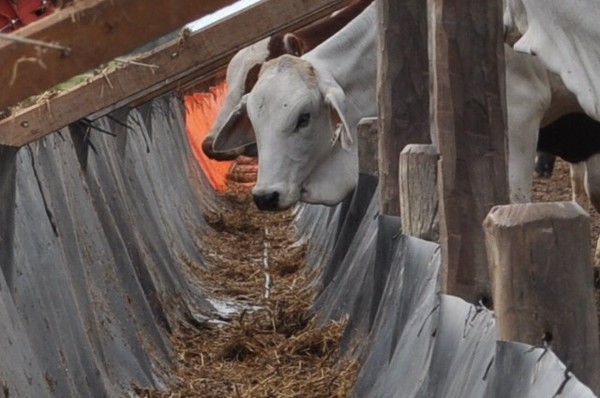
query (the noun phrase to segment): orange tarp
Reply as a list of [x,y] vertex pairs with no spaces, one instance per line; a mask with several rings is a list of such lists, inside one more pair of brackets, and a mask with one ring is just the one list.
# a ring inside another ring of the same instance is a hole
[[202,150],[202,142],[212,126],[222,105],[226,92],[226,85],[223,81],[222,83],[209,89],[209,92],[197,93],[185,96],[186,118],[186,128],[189,140],[195,156],[212,185],[218,191],[223,191],[226,186],[227,174],[231,167],[233,162],[229,161],[215,161],[207,157]]

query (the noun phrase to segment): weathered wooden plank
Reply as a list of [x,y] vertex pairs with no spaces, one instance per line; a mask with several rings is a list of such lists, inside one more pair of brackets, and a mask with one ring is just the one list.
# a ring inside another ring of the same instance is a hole
[[408,235],[435,242],[439,240],[438,198],[437,189],[437,171],[439,155],[435,146],[430,144],[409,144],[401,151],[399,159],[399,193],[402,233]]
[[21,111],[0,122],[0,143],[12,146],[22,146],[88,115],[98,116],[141,98],[148,99],[199,78],[208,78],[224,68],[235,52],[257,40],[280,31],[292,30],[317,20],[346,4],[349,0],[269,0],[264,1],[225,20],[196,32],[184,40],[176,40],[136,59],[140,63],[152,65],[152,68],[134,65],[122,65],[119,69],[95,77],[88,83],[57,95],[46,102]]
[[378,175],[378,117],[365,117],[360,120],[357,126],[358,149],[359,165],[359,172],[362,174],[366,174],[374,176]]
[[0,109],[13,105],[32,95],[40,93],[69,78],[126,53],[147,42],[180,28],[185,24],[234,2],[234,0],[167,0],[159,2],[150,2],[143,0],[121,0],[117,2],[110,0],[80,0],[35,23],[15,32],[15,36],[38,40],[44,42],[58,44],[67,50],[58,50],[6,41],[0,42],[0,57],[3,66],[0,70],[0,81],[4,82],[0,95]]
[[600,344],[598,338],[598,324],[591,257],[589,248],[590,236],[590,226],[589,215],[575,202],[555,202],[501,206],[493,207],[484,223],[487,250],[492,278],[492,288],[498,336],[500,340],[521,342],[533,345],[547,344],[578,378],[596,393],[600,393]]
[[381,214],[400,215],[398,177],[398,161],[401,150],[408,144],[426,144],[431,142],[430,137],[429,88],[427,41],[427,2],[419,0],[377,0],[379,25],[378,77],[377,90],[379,121],[379,201]]
[[507,170],[505,154],[504,72],[502,14],[502,0],[489,1],[471,0],[432,0],[433,17],[430,21],[431,35],[433,92],[432,96],[433,128],[441,158],[439,170],[440,226],[440,240],[442,251],[442,292],[458,296],[473,304],[490,297],[488,264],[486,257],[482,222],[493,205],[508,203]]

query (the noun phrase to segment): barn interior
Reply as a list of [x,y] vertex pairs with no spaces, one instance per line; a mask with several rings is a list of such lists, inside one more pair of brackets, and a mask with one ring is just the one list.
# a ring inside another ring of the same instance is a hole
[[[204,157],[200,145],[215,119],[226,89],[223,83],[228,62],[237,51],[265,37],[306,26],[346,6],[349,0],[266,0],[237,3],[233,0],[167,1],[155,6],[142,1],[73,0],[47,3],[34,19],[12,24],[0,36],[1,81],[5,82],[0,92],[0,330],[0,397],[140,396],[151,397],[594,397],[600,381],[594,362],[577,364],[578,351],[563,356],[560,333],[554,333],[554,346],[542,335],[537,342],[503,339],[497,313],[477,283],[448,286],[448,238],[454,232],[443,223],[432,236],[418,237],[406,232],[397,195],[399,178],[380,171],[382,166],[398,169],[398,152],[387,155],[365,137],[358,187],[337,206],[302,204],[280,213],[259,212],[252,202],[251,186],[256,177],[256,160],[244,158],[220,163]],[[415,28],[417,2],[380,0],[382,26],[408,23],[427,39],[427,24]],[[536,201],[570,201],[567,167],[562,162],[551,180],[535,180]],[[393,37],[399,30],[386,29],[382,72],[393,90],[406,84],[389,69],[399,51]],[[583,284],[591,288],[592,243],[598,237],[598,218],[591,206],[592,219],[580,212],[574,216],[587,232],[584,261],[591,275]],[[392,109],[402,109],[392,94],[381,97],[383,118],[393,121]],[[454,199],[441,193],[440,205],[451,224]],[[593,327],[586,318],[577,328],[598,333],[596,305],[593,296]],[[411,143],[424,144],[421,119],[414,121]],[[410,100],[430,120],[428,96]],[[382,128],[377,119],[364,122],[363,131]],[[426,52],[411,65],[417,68],[428,62]],[[486,16],[500,21],[501,1],[495,12]],[[571,306],[588,307],[576,301],[559,296]],[[414,10],[398,22],[395,12]],[[384,146],[392,150],[407,143],[394,142]],[[471,245],[483,245],[483,232]],[[440,7],[452,1],[434,0]],[[487,254],[481,246],[476,259]]]

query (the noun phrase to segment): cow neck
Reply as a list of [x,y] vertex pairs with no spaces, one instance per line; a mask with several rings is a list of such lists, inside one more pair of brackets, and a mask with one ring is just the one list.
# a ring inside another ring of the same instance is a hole
[[373,0],[356,0],[351,4],[329,17],[325,20],[316,22],[294,32],[294,35],[301,39],[305,46],[306,51],[310,51],[322,43],[325,39],[330,37],[343,28],[351,21],[359,15]]
[[309,53],[305,54],[302,58],[310,62],[316,69],[318,73],[326,73],[340,85],[346,94],[347,103],[355,109],[350,114],[354,120],[348,122],[355,123],[363,116],[373,116],[376,112],[375,90],[376,82],[376,13],[375,2],[368,7],[357,17],[336,34]]

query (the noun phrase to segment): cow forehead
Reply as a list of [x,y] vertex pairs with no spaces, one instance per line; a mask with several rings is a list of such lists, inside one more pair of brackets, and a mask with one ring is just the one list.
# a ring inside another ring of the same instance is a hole
[[247,104],[256,111],[263,112],[282,111],[288,109],[290,114],[299,107],[313,107],[318,105],[321,98],[318,86],[315,79],[311,78],[307,78],[303,71],[291,68],[277,69],[279,68],[267,68],[262,71],[259,79],[251,93]]
[[265,62],[261,70],[261,74],[275,71],[282,72],[286,71],[297,75],[311,84],[317,84],[317,77],[316,72],[311,63],[299,57],[287,54],[283,55],[270,61]]

